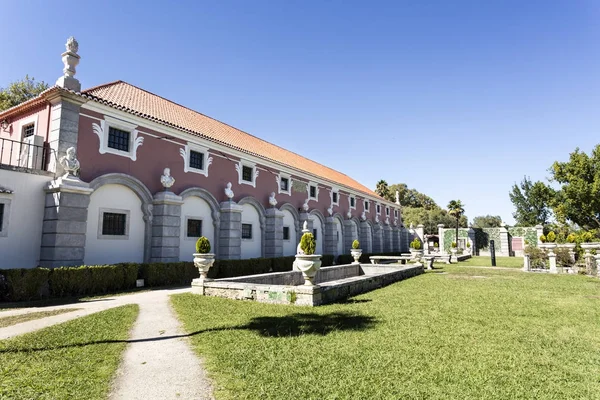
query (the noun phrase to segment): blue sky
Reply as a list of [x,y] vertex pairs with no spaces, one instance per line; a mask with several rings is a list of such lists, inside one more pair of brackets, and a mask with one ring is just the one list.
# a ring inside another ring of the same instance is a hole
[[82,58],[77,75],[85,88],[119,79],[124,80],[232,125],[343,172],[372,188],[380,178],[391,184],[403,182],[427,194],[444,207],[451,199],[462,199],[469,217],[486,214],[498,214],[511,223],[513,208],[507,195],[512,185],[527,175],[534,179],[544,179],[553,160],[565,160],[577,146],[588,152],[597,144],[600,128],[600,3],[596,1],[388,1],[181,1],[158,4],[122,1],[72,2],[60,6],[43,1],[3,1],[1,87],[28,74],[52,84],[61,74],[65,38],[73,34],[78,39]]

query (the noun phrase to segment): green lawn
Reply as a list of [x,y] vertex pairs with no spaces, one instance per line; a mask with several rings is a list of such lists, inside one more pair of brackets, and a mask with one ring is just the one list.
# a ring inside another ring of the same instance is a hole
[[173,305],[191,336],[193,346],[206,362],[206,367],[216,382],[216,394],[218,399],[448,399],[571,399],[600,398],[600,280],[579,276],[539,274],[448,266],[442,271],[435,271],[356,297],[347,303],[311,308],[271,305],[183,294],[172,297]]
[[[496,266],[498,267],[519,268],[523,268],[523,257],[496,257]],[[459,266],[491,266],[491,256],[474,256],[469,259],[459,262]]]
[[79,309],[74,308],[70,309],[61,309],[57,310],[36,312],[25,314],[10,316],[3,317],[1,312],[0,315],[0,328],[2,328],[24,322],[28,321],[71,312],[78,310]]
[[94,314],[11,339],[0,341],[0,399],[106,399],[111,382],[126,345],[125,341],[138,313],[138,305],[127,305]]

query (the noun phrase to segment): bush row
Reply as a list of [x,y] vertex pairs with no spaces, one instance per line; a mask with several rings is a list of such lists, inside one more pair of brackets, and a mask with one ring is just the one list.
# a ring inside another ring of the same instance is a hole
[[[122,291],[135,288],[137,279],[144,279],[144,285],[148,287],[186,285],[199,276],[198,270],[192,262],[176,262],[172,263],[123,263],[112,265],[65,267],[50,269],[45,268],[0,270],[0,301],[26,301],[47,298],[52,298],[97,295]],[[273,272],[291,271],[295,256],[272,258],[258,258],[242,260],[216,260],[207,277],[215,279]],[[322,255],[322,267],[331,266],[334,262],[334,255]]]

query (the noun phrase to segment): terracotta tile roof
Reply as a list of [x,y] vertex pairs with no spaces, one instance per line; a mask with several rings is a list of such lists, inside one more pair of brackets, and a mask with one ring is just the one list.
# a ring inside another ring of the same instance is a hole
[[127,83],[122,81],[117,81],[91,88],[81,92],[84,96],[130,113],[187,131],[192,134],[254,156],[276,162],[303,171],[320,178],[349,187],[365,194],[378,197],[373,191],[344,174],[275,145],[226,124]]

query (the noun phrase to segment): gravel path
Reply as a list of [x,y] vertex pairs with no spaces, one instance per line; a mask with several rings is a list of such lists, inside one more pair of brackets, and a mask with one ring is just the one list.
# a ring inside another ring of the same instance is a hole
[[212,386],[204,371],[202,363],[192,351],[189,341],[170,307],[169,296],[173,294],[189,292],[190,288],[147,291],[134,294],[102,298],[96,300],[65,305],[0,311],[0,317],[25,314],[33,312],[73,308],[81,309],[69,313],[48,317],[17,324],[0,329],[0,340],[35,331],[50,326],[94,313],[127,304],[138,304],[141,310],[130,335],[130,342],[126,349],[123,360],[118,370],[109,399],[212,399]]

